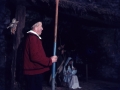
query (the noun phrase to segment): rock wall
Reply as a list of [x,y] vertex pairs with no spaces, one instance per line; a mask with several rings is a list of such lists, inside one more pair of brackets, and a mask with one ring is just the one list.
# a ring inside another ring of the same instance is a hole
[[119,44],[120,44],[119,42],[120,38],[119,34],[120,36],[120,29],[118,28],[109,28],[105,27],[107,28],[97,27],[85,27],[85,28],[83,27],[84,30],[88,30],[89,31],[88,35],[86,32],[86,38],[87,40],[85,41],[87,45],[87,46],[86,50],[82,50],[86,52],[83,54],[87,55],[84,57],[87,57],[88,61],[89,71],[89,75],[92,75],[92,77],[95,77],[99,79],[113,81],[119,81],[120,79],[120,75],[119,71],[120,67],[120,53],[119,48],[120,50]]
[[[84,64],[85,62],[86,64],[86,59],[87,57],[88,67],[90,77],[95,77],[98,79],[116,81],[120,81],[120,71],[119,73],[120,65],[120,30],[119,28],[101,27],[95,26],[96,24],[89,21],[89,22],[86,21],[81,19],[80,20],[76,20],[75,18],[59,15],[58,32],[58,42],[59,44],[61,38],[65,43],[67,41],[72,42],[75,46],[76,44],[76,48]],[[10,80],[11,74],[10,76],[11,71],[10,70],[12,57],[12,37],[11,37],[9,29],[6,29],[6,28],[9,24],[11,19],[10,17],[11,13],[10,12],[5,6],[6,0],[1,0],[0,3],[0,71],[1,69],[0,76],[0,90],[4,90],[5,84],[10,84]],[[41,21],[43,22],[43,26],[45,30],[42,35],[43,39],[43,42],[45,49],[47,55],[50,56],[52,55],[53,45],[52,47],[53,43],[54,23],[54,16],[48,16],[41,12],[40,13],[37,11],[27,10],[26,19],[26,23],[24,31],[24,33],[29,30],[31,29],[31,25],[33,24],[37,21]],[[5,75],[9,73],[9,76],[8,74],[5,78]],[[49,42],[48,40],[49,37]],[[7,64],[7,68],[6,66]],[[6,83],[5,81],[6,79]]]
[[100,46],[102,49],[102,51],[100,51],[104,54],[99,58],[100,62],[97,69],[98,69],[99,73],[97,74],[100,75],[104,78],[109,80],[113,80],[116,81],[120,80],[120,75],[119,71],[120,67],[120,59],[119,61],[120,57],[120,50],[119,52],[120,46],[119,48],[120,43],[119,42],[120,38],[119,34],[120,36],[120,31],[119,29],[115,29],[105,28],[107,29],[103,29],[103,32],[100,39],[101,39],[100,42]]
[[5,32],[7,29],[6,28],[10,21],[10,11],[5,7],[6,1],[7,0],[1,0],[0,3],[0,90],[5,90],[6,78],[6,60],[7,56],[6,58],[7,53],[6,52],[7,42],[5,36]]

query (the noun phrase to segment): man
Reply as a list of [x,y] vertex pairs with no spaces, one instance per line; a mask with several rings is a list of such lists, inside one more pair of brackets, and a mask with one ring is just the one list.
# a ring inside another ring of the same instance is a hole
[[32,30],[28,31],[27,34],[28,32],[25,43],[24,56],[24,72],[26,80],[26,89],[29,90],[42,90],[42,85],[43,73],[49,70],[49,66],[53,65],[51,64],[57,61],[57,56],[53,56],[49,58],[50,57],[46,57],[42,44],[41,39],[42,38],[38,35],[41,35],[43,29],[42,24],[42,22],[38,22],[36,23],[32,26]]

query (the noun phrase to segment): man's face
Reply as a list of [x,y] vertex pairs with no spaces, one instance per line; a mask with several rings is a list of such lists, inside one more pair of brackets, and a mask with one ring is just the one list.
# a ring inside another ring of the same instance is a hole
[[37,28],[36,26],[36,31],[38,35],[41,35],[43,29],[42,24],[41,22]]

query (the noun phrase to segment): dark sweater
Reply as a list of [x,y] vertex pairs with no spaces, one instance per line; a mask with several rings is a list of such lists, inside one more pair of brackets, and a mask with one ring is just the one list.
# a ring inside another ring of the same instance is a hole
[[52,64],[52,60],[50,58],[46,57],[46,55],[43,48],[41,40],[39,39],[37,35],[30,33],[29,33],[26,39],[24,53],[24,74],[27,75],[31,75],[40,74],[45,72],[49,70],[49,66],[53,65]]

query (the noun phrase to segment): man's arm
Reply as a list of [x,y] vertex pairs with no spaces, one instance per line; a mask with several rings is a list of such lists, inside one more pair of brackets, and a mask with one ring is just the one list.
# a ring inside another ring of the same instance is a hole
[[52,65],[52,61],[51,58],[46,57],[46,55],[42,46],[42,44],[38,37],[34,35],[30,35],[32,36],[29,36],[29,47],[30,45],[29,49],[31,61],[37,63],[41,64],[45,66],[49,66]]

